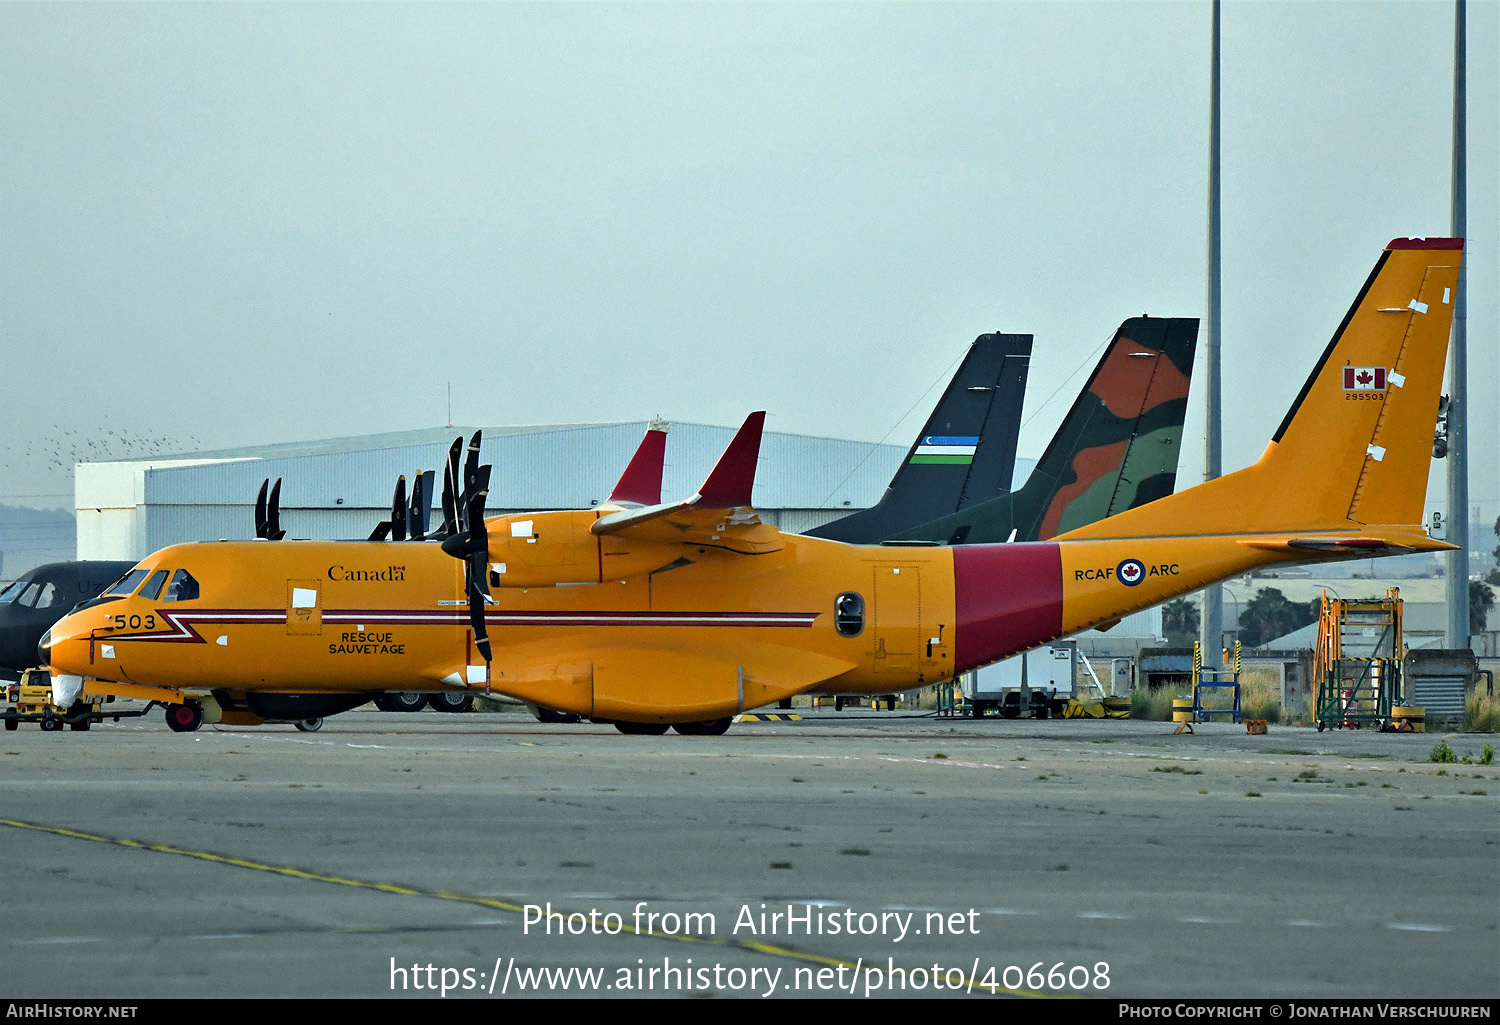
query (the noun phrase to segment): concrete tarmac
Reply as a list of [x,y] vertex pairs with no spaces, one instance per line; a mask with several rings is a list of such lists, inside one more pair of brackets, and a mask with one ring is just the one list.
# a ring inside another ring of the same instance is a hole
[[[280,726],[171,734],[157,716],[48,735],[29,725],[0,739],[0,847],[8,881],[0,944],[8,963],[8,997],[309,996],[495,998],[540,994],[990,996],[1053,995],[1124,997],[1500,997],[1500,767],[1429,762],[1439,737],[1273,727],[1264,737],[1221,723],[1178,737],[1170,724],[1130,721],[973,720],[825,710],[798,722],[739,723],[723,738],[623,736],[605,725],[543,726],[522,713],[400,715],[361,710],[332,719],[315,735]],[[1447,735],[1454,752],[1479,760],[1487,736]],[[527,923],[526,905],[550,905],[567,918]]]

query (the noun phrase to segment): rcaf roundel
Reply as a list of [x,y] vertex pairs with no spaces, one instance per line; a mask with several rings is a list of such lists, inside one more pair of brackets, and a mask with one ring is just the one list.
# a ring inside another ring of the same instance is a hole
[[1343,370],[1343,390],[1348,391],[1385,391],[1387,387],[1387,367],[1363,367],[1345,366]]

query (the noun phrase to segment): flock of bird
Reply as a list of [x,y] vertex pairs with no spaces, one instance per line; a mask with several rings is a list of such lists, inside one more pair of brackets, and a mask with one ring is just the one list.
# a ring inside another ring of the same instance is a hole
[[74,470],[76,463],[136,459],[194,451],[201,443],[194,435],[158,436],[136,432],[122,427],[95,427],[65,426],[54,423],[42,430],[41,435],[26,441],[13,441],[0,452],[0,502],[16,500],[22,504],[34,504],[27,500],[71,495]]

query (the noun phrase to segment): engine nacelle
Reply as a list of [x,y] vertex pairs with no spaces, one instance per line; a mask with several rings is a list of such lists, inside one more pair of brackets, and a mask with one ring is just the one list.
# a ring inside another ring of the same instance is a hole
[[677,558],[677,546],[654,542],[630,541],[611,535],[595,536],[590,529],[600,514],[592,509],[513,514],[486,520],[491,587],[532,587],[598,583],[608,580],[623,580],[655,571]]

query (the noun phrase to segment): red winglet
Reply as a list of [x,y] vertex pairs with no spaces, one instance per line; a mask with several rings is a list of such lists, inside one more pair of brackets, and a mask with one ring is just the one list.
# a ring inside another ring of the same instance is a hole
[[742,507],[750,505],[765,417],[764,410],[750,414],[699,491],[700,499],[694,504],[705,509]]
[[1460,238],[1395,238],[1387,245],[1386,250],[1408,249],[1419,250],[1457,250],[1463,248],[1464,239]]
[[609,497],[609,501],[634,503],[649,506],[660,504],[665,449],[666,431],[658,429],[648,429],[641,443],[622,476]]

